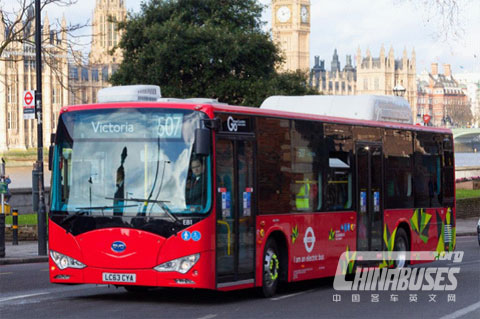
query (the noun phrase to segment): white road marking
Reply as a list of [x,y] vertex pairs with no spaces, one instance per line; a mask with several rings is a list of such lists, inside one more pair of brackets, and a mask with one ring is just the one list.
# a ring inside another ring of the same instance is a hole
[[199,319],[211,319],[217,317],[217,314],[210,314],[202,317],[196,318]]
[[36,296],[42,295],[49,294],[49,292],[44,292],[40,293],[31,294],[16,296],[4,298],[0,299],[0,302],[3,302],[18,299],[26,298]]
[[281,297],[270,298],[270,300],[275,301],[284,299],[292,297],[303,294],[314,291],[316,289],[311,289],[309,290],[300,292],[287,295],[279,296]]
[[447,315],[440,318],[441,319],[453,319],[461,317],[467,314],[480,308],[480,302],[478,302],[466,307]]
[[13,272],[2,272],[4,273],[0,273],[0,275],[4,275],[13,274]]

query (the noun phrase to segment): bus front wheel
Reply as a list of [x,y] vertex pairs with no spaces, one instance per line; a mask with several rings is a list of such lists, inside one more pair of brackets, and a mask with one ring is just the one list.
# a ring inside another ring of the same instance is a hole
[[270,238],[267,242],[265,246],[263,257],[263,286],[262,288],[264,297],[270,297],[274,295],[279,281],[280,269],[280,260],[277,245],[274,239]]

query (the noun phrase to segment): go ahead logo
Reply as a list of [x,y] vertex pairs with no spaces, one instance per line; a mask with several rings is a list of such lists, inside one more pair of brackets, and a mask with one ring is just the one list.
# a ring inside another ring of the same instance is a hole
[[126,244],[124,242],[120,241],[116,241],[112,243],[111,247],[112,251],[119,253],[123,252],[126,248]]

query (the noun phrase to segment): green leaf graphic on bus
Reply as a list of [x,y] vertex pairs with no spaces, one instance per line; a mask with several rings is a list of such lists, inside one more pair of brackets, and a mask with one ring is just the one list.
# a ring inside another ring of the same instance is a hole
[[342,274],[344,275],[348,273],[349,274],[353,274],[354,270],[355,259],[356,257],[356,252],[350,255],[349,246],[346,247],[345,259],[342,259],[341,264]]
[[329,236],[328,239],[331,240],[335,240],[335,231],[331,228],[329,232]]
[[295,227],[292,228],[292,232],[291,236],[292,244],[295,244],[295,242],[299,234],[298,233],[298,227],[296,224]]
[[382,263],[379,265],[380,268],[393,266],[394,262],[392,258],[392,253],[394,249],[395,239],[397,229],[396,227],[391,235],[386,224],[384,228],[384,233],[383,237],[385,245],[387,252],[383,254],[383,259]]
[[430,226],[430,223],[432,215],[427,213],[426,214],[424,209],[416,209],[410,221],[412,228],[414,231],[426,245],[429,239],[428,234]]

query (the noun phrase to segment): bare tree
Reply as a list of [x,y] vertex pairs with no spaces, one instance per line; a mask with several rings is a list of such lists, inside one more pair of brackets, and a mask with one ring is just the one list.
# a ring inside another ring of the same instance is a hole
[[410,0],[411,3],[416,6],[422,8],[426,15],[426,23],[434,25],[436,30],[433,35],[435,39],[445,42],[452,40],[454,41],[458,41],[462,39],[465,32],[463,22],[463,14],[471,0]]
[[[17,0],[17,4],[12,9],[6,8],[5,4],[0,4],[0,32],[4,32],[0,36],[0,60],[16,62],[32,57],[35,45],[35,23],[34,0]],[[80,36],[76,33],[83,28],[89,26],[89,20],[81,24],[67,24],[64,18],[61,22],[57,19],[54,23],[47,25],[44,24],[42,28],[42,62],[50,67],[61,85],[64,85],[62,77],[68,70],[62,69],[58,62],[62,58],[66,58],[75,59],[75,63],[82,64],[82,55],[72,53],[86,45],[82,43],[82,37],[90,37],[91,35]],[[47,5],[70,6],[78,2],[78,0],[41,0],[41,6],[42,18],[46,17],[43,10]]]

